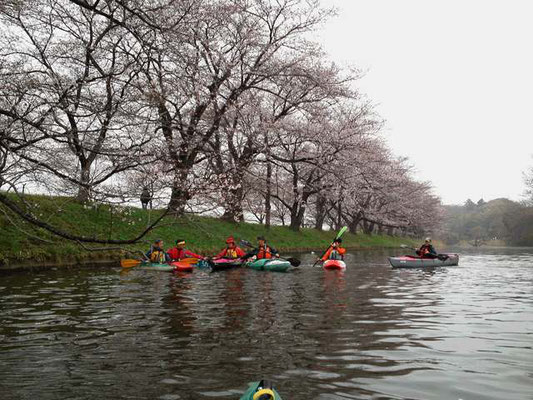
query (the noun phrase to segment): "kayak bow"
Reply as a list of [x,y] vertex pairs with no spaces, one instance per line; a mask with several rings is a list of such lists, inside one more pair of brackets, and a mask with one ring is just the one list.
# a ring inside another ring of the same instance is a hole
[[342,270],[346,269],[346,265],[344,261],[340,260],[325,260],[323,264],[323,268],[327,270],[329,269],[334,270]]
[[279,394],[272,386],[271,382],[264,380],[259,382],[255,382],[251,383],[247,391],[243,395],[239,400],[283,400]]

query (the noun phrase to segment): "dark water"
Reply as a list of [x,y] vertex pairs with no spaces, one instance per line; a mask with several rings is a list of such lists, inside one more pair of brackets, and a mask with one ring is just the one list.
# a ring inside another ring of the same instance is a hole
[[533,249],[511,249],[464,253],[459,266],[432,270],[391,270],[382,251],[349,254],[346,273],[327,271],[305,265],[291,273],[270,273],[240,269],[209,274],[202,272],[178,276],[170,273],[132,270],[122,275],[118,269],[73,269],[0,276],[0,399],[238,399],[250,381],[271,378],[285,399],[533,399]]

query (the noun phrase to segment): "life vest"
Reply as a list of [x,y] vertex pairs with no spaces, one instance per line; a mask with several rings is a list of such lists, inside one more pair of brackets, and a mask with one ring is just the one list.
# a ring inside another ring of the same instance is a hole
[[346,249],[341,247],[333,248],[335,247],[331,246],[330,247],[325,254],[322,259],[324,261],[329,259],[332,260],[343,260],[344,258],[344,254],[346,253]]
[[235,259],[239,257],[238,253],[236,248],[230,249],[232,248],[226,248],[225,252],[225,256],[226,258]]
[[272,252],[270,247],[266,245],[264,247],[260,247],[256,256],[257,259],[271,259],[272,257]]
[[150,255],[150,261],[153,263],[165,263],[166,261],[166,259],[165,252],[161,250],[154,250]]
[[333,249],[330,254],[329,257],[330,260],[342,260],[343,258],[342,256],[337,250]]
[[430,252],[430,245],[424,245],[426,244],[422,245],[419,251],[419,255],[423,257],[425,255],[429,254]]

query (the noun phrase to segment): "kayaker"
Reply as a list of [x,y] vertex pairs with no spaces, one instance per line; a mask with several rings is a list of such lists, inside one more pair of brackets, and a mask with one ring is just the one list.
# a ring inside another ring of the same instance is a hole
[[162,239],[158,239],[154,241],[154,242],[149,251],[144,255],[148,260],[153,263],[166,263],[170,261],[169,255],[164,250],[164,243]]
[[325,261],[329,259],[334,260],[343,260],[344,258],[344,254],[346,253],[346,249],[341,246],[342,240],[341,238],[336,238],[333,242],[324,255],[320,260]]
[[227,246],[219,253],[213,258],[215,259],[219,259],[223,258],[228,259],[234,259],[241,258],[246,255],[245,254],[243,250],[236,245],[234,238],[231,235],[230,237],[226,239],[226,242]]
[[204,257],[185,249],[184,247],[186,243],[184,239],[176,239],[176,246],[172,248],[167,251],[172,261],[179,261],[185,258],[194,258],[203,259]]
[[438,254],[435,249],[431,243],[431,238],[428,236],[425,240],[424,244],[419,248],[421,249],[416,250],[416,254],[422,258],[437,258]]
[[250,258],[254,256],[258,259],[263,259],[278,258],[279,256],[277,250],[267,244],[265,237],[261,236],[257,236],[258,243],[258,247],[249,252],[242,257],[244,259]]

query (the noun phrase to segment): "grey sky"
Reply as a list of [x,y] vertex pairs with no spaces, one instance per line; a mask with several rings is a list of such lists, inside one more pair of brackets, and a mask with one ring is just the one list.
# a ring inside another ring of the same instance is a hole
[[338,7],[338,15],[325,26],[320,39],[333,60],[341,64],[353,64],[366,73],[357,86],[377,104],[378,111],[387,121],[385,134],[391,147],[397,155],[408,156],[416,168],[418,178],[432,181],[436,192],[446,204],[464,202],[467,198],[488,200],[503,197],[519,200],[524,189],[522,174],[533,162],[533,45],[533,2],[528,0],[491,1],[485,0],[322,0],[324,5]]

